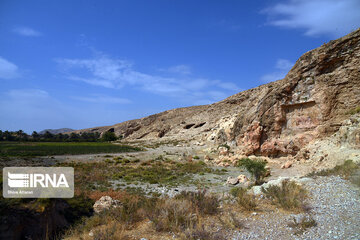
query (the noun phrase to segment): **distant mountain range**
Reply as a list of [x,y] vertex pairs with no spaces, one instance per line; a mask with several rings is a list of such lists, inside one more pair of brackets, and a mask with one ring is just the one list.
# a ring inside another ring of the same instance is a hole
[[56,134],[70,132],[74,131],[74,129],[66,128],[62,128],[58,129],[46,129],[39,132],[39,134],[43,134],[47,132],[47,131],[51,133],[52,134]]

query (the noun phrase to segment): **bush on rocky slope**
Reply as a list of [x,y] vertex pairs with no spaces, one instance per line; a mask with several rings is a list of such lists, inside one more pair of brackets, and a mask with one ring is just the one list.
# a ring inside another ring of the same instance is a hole
[[286,180],[282,182],[281,186],[272,185],[266,189],[262,187],[262,191],[265,195],[267,199],[268,197],[272,202],[274,204],[287,210],[305,210],[306,206],[304,202],[307,196],[306,190],[301,186],[296,183],[297,182],[291,181]]

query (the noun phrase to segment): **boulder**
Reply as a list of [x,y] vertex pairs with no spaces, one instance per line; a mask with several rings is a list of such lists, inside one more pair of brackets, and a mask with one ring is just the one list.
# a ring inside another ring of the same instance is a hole
[[98,200],[97,200],[93,206],[94,210],[94,212],[99,213],[105,210],[109,209],[113,207],[115,208],[121,206],[120,201],[116,200],[114,200],[109,196],[103,196]]
[[228,177],[227,182],[227,184],[233,185],[237,185],[239,182],[238,178],[232,177]]
[[262,188],[266,189],[269,188],[271,186],[281,186],[283,181],[294,181],[299,185],[303,185],[303,184],[308,182],[313,181],[313,179],[305,177],[301,178],[295,177],[288,178],[290,177],[279,177],[278,179],[267,181],[269,182],[265,183],[260,186],[253,186],[249,191],[255,195],[261,195],[262,193],[261,187]]
[[242,174],[237,177],[237,178],[240,183],[244,183],[248,181],[248,178],[244,175]]

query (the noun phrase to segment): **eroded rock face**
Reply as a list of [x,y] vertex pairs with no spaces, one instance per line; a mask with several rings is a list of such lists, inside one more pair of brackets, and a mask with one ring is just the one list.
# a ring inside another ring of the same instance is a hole
[[248,155],[252,154],[258,151],[261,145],[261,138],[263,130],[263,128],[257,120],[250,125],[248,127],[243,137],[241,135],[240,137],[237,141],[237,145],[242,147],[243,153],[243,154]]
[[[192,140],[217,144],[227,143],[236,146],[244,155],[280,156],[295,155],[307,145],[321,138],[331,135],[339,129],[342,121],[348,118],[347,112],[359,106],[360,98],[360,29],[337,40],[330,42],[301,56],[284,79],[241,92],[215,104],[174,109],[140,119],[128,121],[111,126],[88,129],[79,131],[98,131],[103,132],[113,128],[117,135],[123,135],[126,140]],[[360,133],[354,133],[351,137],[354,143],[358,145],[360,141]]]

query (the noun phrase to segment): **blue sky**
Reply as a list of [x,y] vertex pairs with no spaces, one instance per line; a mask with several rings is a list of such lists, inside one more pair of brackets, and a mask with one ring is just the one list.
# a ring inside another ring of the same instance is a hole
[[0,7],[0,130],[15,130],[22,129],[28,132],[50,128],[70,127],[76,129],[113,124],[174,108],[216,102],[238,92],[272,81],[283,78],[295,62],[302,54],[323,44],[346,34],[360,27],[360,0],[285,0],[251,1],[177,0],[73,1],[31,1],[1,0]]

